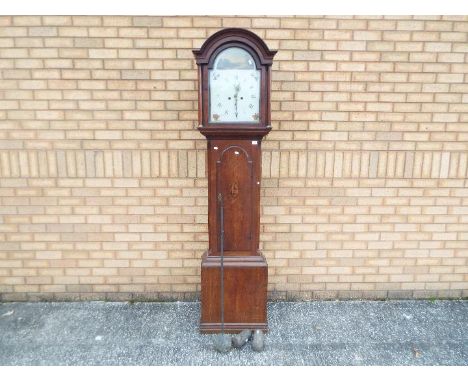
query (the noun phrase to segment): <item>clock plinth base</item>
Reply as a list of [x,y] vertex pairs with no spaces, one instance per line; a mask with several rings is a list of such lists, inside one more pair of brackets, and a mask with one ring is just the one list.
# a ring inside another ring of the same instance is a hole
[[[224,328],[224,333],[236,334],[240,332],[245,329],[254,330],[261,330],[266,333],[268,330],[268,326],[266,323],[262,324],[254,323],[225,323]],[[204,323],[200,322],[200,332],[204,334],[210,334],[221,333],[221,323]]]
[[[225,332],[234,333],[247,329],[258,329],[268,331],[266,306],[267,300],[267,292],[268,270],[266,261],[263,255],[259,254],[255,256],[224,256],[224,326]],[[220,286],[220,276],[221,262],[219,256],[210,256],[206,253],[202,257],[201,274],[201,309],[200,332],[205,333],[215,333],[221,331]]]

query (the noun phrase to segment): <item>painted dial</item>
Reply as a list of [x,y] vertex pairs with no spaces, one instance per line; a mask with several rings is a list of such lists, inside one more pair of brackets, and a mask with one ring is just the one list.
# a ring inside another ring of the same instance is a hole
[[210,103],[209,108],[209,119],[210,123],[259,123],[260,71],[256,69],[255,63],[251,55],[243,49],[235,47],[226,49],[220,53],[216,59],[212,69],[209,72],[209,99]]

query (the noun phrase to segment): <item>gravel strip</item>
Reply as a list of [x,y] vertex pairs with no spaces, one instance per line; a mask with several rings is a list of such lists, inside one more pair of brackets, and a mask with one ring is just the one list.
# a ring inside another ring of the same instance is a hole
[[220,355],[212,349],[213,335],[203,335],[198,332],[200,305],[196,302],[154,303],[96,302],[0,303],[0,365],[468,365],[468,301],[451,300],[437,301],[325,301],[303,302],[272,302],[268,304],[269,332],[266,338],[266,350],[261,353],[253,352],[249,342],[244,348]]

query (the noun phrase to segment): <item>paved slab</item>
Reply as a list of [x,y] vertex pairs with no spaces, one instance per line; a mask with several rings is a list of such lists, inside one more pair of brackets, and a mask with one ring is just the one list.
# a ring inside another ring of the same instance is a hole
[[200,303],[128,303],[108,302],[30,303],[0,303],[0,365],[468,365],[468,301],[323,301],[319,302],[273,302],[268,305],[270,332],[266,337],[267,347],[263,353],[253,353],[249,344],[241,350],[234,350],[227,354],[218,354],[212,350],[212,335],[201,335],[198,331]]

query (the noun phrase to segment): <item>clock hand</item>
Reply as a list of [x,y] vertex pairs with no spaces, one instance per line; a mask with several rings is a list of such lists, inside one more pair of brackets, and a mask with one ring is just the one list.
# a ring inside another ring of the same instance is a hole
[[238,117],[238,94],[240,90],[240,85],[238,84],[234,86],[235,92],[234,96],[235,102],[235,113],[237,119]]
[[238,117],[238,110],[237,95],[235,98],[235,115],[237,119]]

